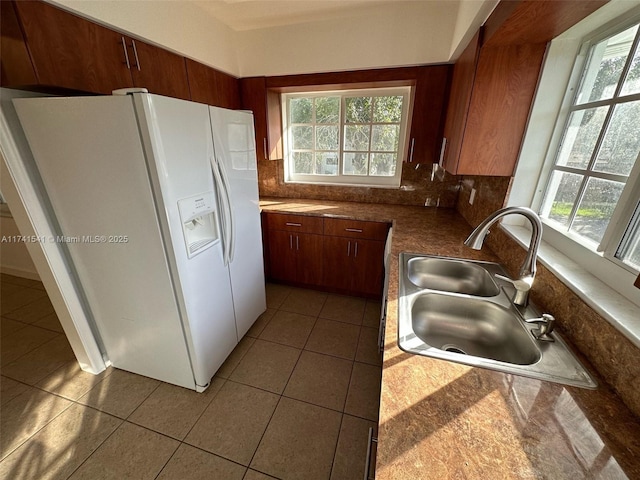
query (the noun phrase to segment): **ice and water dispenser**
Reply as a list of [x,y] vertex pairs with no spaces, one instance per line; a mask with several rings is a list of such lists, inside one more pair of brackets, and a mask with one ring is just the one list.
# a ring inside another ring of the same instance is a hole
[[216,211],[215,195],[213,191],[183,199],[178,201],[178,206],[188,257],[190,258],[215,244],[219,239]]

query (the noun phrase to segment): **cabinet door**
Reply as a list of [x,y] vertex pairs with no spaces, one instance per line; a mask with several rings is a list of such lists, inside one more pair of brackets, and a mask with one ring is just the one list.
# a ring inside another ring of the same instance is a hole
[[5,87],[37,85],[37,79],[14,8],[14,2],[6,1],[0,2],[0,72],[0,84]]
[[16,10],[23,29],[40,85],[61,87],[76,90],[97,93],[110,94],[114,89],[133,86],[131,74],[127,67],[125,58],[124,39],[122,35],[42,2],[28,1],[15,2]]
[[351,249],[355,241],[348,238],[332,236],[328,236],[324,237],[323,256],[324,267],[322,284],[328,288],[347,291],[351,289],[352,277]]
[[369,240],[356,240],[353,254],[353,277],[352,290],[360,294],[379,297],[382,293],[384,273],[384,252],[385,242]]
[[296,235],[289,232],[276,230],[268,230],[269,259],[269,268],[270,274],[272,279],[288,282],[296,282],[296,256],[293,248],[293,240]]
[[186,67],[185,58],[163,49],[131,38],[126,38],[133,81],[133,86],[147,88],[149,92],[176,98],[190,100],[189,86]]
[[438,161],[445,118],[446,92],[451,67],[447,65],[440,66],[427,66],[418,68],[414,98],[414,103],[408,152],[407,158],[409,162],[420,163],[433,163]]
[[323,272],[323,238],[321,235],[307,234],[292,234],[296,257],[296,282],[308,285],[321,285]]
[[256,144],[257,161],[283,159],[280,95],[275,91],[267,89],[265,77],[249,77],[240,80],[240,92],[242,108],[250,110],[254,113]]
[[190,59],[186,59],[187,71],[191,96],[192,100],[198,102],[220,107],[232,109],[236,109],[240,108],[239,80],[236,78],[212,68],[194,61]]

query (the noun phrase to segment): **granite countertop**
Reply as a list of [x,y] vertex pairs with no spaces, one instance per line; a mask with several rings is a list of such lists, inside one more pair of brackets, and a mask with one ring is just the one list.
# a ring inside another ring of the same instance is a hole
[[379,420],[376,476],[377,480],[456,479],[557,479],[573,478],[631,479],[640,478],[640,420],[634,416],[585,359],[580,358],[601,385],[595,391],[566,386],[405,353],[397,347],[398,255],[403,251],[494,261],[498,260],[488,248],[476,252],[461,244],[472,229],[455,210],[418,207],[295,199],[263,198],[259,204],[263,210],[303,214],[336,216],[393,223],[392,249]]

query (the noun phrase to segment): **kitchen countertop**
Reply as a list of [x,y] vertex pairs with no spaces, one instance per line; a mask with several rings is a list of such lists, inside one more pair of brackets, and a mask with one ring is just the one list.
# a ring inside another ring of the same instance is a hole
[[[277,198],[262,198],[260,204],[262,210],[314,215],[323,215],[393,222],[392,248],[379,419],[376,476],[377,480],[456,479],[560,479],[571,478],[640,479],[640,419],[634,416],[585,359],[580,358],[601,385],[595,391],[566,386],[405,353],[397,347],[398,258],[401,251],[494,261],[498,260],[488,248],[476,251],[461,245],[472,229],[455,210],[405,206]],[[558,319],[560,333],[563,319]]]

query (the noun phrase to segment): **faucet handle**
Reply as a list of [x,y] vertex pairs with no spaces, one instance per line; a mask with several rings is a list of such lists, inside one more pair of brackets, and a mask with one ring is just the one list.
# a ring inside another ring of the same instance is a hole
[[512,299],[513,303],[517,305],[526,307],[528,304],[528,295],[533,283],[533,277],[528,276],[526,277],[514,280],[500,274],[495,274],[495,277],[501,280],[511,283],[515,287],[516,291]]
[[532,333],[537,340],[552,342],[554,341],[554,338],[549,335],[554,331],[555,323],[555,318],[550,314],[544,314],[539,318],[529,319],[525,319],[525,323],[535,323],[540,325],[539,327],[532,330]]

